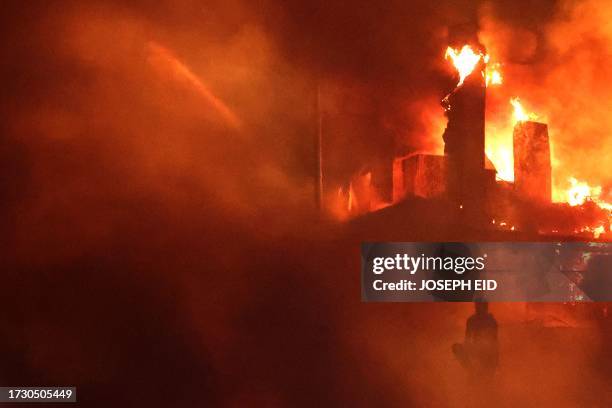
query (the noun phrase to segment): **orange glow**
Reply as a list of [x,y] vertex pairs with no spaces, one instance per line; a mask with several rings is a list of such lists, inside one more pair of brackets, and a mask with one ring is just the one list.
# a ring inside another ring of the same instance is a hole
[[601,192],[601,186],[594,189],[584,182],[579,182],[576,178],[572,177],[568,179],[571,185],[571,187],[567,191],[567,202],[572,206],[578,206],[583,204],[589,199],[595,195],[599,195]]
[[450,59],[457,70],[460,78],[457,87],[460,87],[468,76],[473,72],[477,65],[481,60],[487,65],[486,70],[482,74],[485,79],[486,86],[500,85],[504,82],[499,63],[489,63],[490,59],[489,55],[478,54],[468,45],[464,45],[461,50],[453,49],[452,47],[448,47],[446,51],[445,58]]
[[347,209],[349,213],[353,211],[354,205],[354,191],[352,182],[349,184],[348,195]]
[[347,187],[339,187],[333,196],[334,197],[330,197],[329,206],[332,214],[339,220],[347,220],[354,217],[389,206],[392,203],[383,201],[378,197],[377,193],[372,187],[371,182],[372,174],[369,172],[364,174],[360,174],[353,176]]
[[511,98],[510,103],[514,109],[513,115],[515,122],[522,122],[526,121],[537,120],[537,115],[527,112],[518,98]]
[[501,72],[499,63],[495,63],[487,66],[486,73],[485,72],[486,85],[487,87],[495,85],[501,85],[503,82],[503,77]]
[[599,226],[595,228],[594,228],[592,232],[593,232],[594,238],[598,239],[601,235],[605,233],[605,229],[604,226]]
[[459,74],[459,82],[457,87],[460,87],[468,76],[472,73],[481,59],[486,60],[489,59],[481,54],[476,54],[472,48],[468,45],[464,45],[460,51],[456,50],[449,46],[446,51],[445,58],[450,59],[457,70]]
[[514,181],[514,162],[512,144],[508,146],[504,144],[502,139],[493,140],[487,141],[486,152],[487,156],[495,166],[497,173],[497,178],[501,180],[510,182]]
[[514,181],[513,133],[513,128],[516,123],[537,119],[537,115],[527,112],[518,98],[511,98],[510,103],[514,108],[512,121],[505,122],[489,122],[487,125],[487,134],[485,150],[487,156],[495,166],[498,179],[510,182]]
[[494,165],[497,172],[496,177],[500,180],[510,182],[514,182],[514,167],[513,144],[513,131],[514,123],[512,119],[504,118],[504,120],[487,120],[486,127],[485,152],[487,156]]
[[580,181],[573,177],[568,178],[570,185],[566,192],[567,202],[572,206],[577,206],[582,205],[587,201],[591,201],[598,205],[601,208],[612,212],[612,203],[609,203],[601,199],[602,187],[600,186],[590,186],[587,182]]

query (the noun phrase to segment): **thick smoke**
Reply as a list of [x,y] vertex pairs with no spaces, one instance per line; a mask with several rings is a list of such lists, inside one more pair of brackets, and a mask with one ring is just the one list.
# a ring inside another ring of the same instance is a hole
[[[329,110],[355,108],[372,131],[356,135],[345,155],[337,155],[341,170],[350,175],[369,151],[382,144],[398,154],[439,147],[438,101],[455,81],[443,57],[448,26],[474,21],[480,6],[472,1],[365,2],[283,1],[34,1],[3,4],[1,73],[5,91],[1,98],[3,141],[0,151],[4,274],[0,304],[4,324],[0,343],[3,360],[0,382],[5,385],[78,385],[80,403],[93,406],[288,406],[457,405],[469,394],[463,373],[450,354],[450,343],[461,339],[470,305],[368,305],[360,303],[357,244],[337,226],[314,221],[312,138],[316,123],[316,87],[323,86]],[[538,397],[539,406],[585,401],[599,384],[586,388],[584,383],[598,378],[589,365],[599,337],[537,337],[517,329],[504,331],[502,345],[508,364],[502,378],[501,396],[525,406],[535,386],[550,384],[552,390]],[[503,325],[518,313],[516,305],[493,307]],[[550,37],[564,25],[543,12]],[[560,68],[568,54],[551,42]],[[573,366],[582,367],[583,383],[574,381]],[[544,364],[559,358],[552,371]],[[583,172],[596,171],[584,164]]]
[[521,7],[505,2],[490,2],[481,8],[481,38],[495,58],[503,63],[504,86],[490,91],[490,123],[488,138],[501,140],[499,144],[507,147],[511,141],[511,108],[507,100],[518,96],[529,111],[536,113],[540,120],[548,122],[553,152],[553,176],[558,200],[567,200],[561,193],[569,187],[568,177],[574,177],[595,186],[610,186],[612,180],[607,167],[595,163],[607,163],[612,153],[611,123],[607,101],[612,90],[609,78],[612,59],[612,31],[609,23],[612,7],[603,1],[560,1],[525,5]]

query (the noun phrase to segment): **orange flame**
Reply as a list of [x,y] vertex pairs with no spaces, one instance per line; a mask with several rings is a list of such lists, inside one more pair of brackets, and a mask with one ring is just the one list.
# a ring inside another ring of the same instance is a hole
[[590,186],[587,182],[580,181],[573,177],[571,177],[567,180],[570,182],[570,187],[567,191],[567,202],[572,206],[578,206],[583,204],[587,201],[591,201],[598,205],[601,208],[612,212],[612,203],[609,203],[601,199],[602,190],[602,186]]
[[521,122],[533,120],[537,120],[538,116],[533,113],[529,113],[525,110],[520,101],[519,98],[511,98],[510,103],[514,109],[514,113],[513,115],[515,122]]
[[453,64],[459,73],[459,82],[457,86],[458,88],[463,84],[465,80],[474,70],[481,59],[489,59],[481,54],[476,54],[472,48],[468,45],[464,45],[460,51],[456,50],[451,47],[447,48],[445,56],[446,59],[451,59]]
[[601,192],[601,187],[592,188],[585,182],[579,182],[575,177],[570,177],[569,181],[571,185],[567,192],[567,202],[572,206],[578,206],[583,204],[589,199],[595,195],[599,195]]
[[354,205],[354,193],[353,184],[352,182],[349,184],[348,195],[347,209],[349,213],[353,211]]
[[500,139],[488,140],[485,151],[487,156],[495,166],[496,174],[497,179],[510,182],[514,182],[514,163],[512,142],[507,146],[505,139],[498,138]]
[[605,227],[602,225],[593,229],[593,234],[596,239],[600,238],[600,236],[606,232]]
[[485,77],[486,85],[487,87],[495,85],[501,85],[503,82],[503,78],[500,67],[500,63],[493,63],[495,64],[488,65],[486,70]]

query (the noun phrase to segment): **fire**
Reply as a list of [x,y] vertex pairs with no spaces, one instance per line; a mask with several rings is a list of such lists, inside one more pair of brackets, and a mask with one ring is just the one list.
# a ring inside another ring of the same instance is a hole
[[368,212],[375,211],[387,207],[393,203],[383,200],[372,186],[372,172],[358,174],[352,177],[347,187],[338,187],[335,197],[330,197],[330,208],[335,215],[340,220],[345,220]]
[[602,186],[590,186],[587,182],[580,181],[573,177],[571,177],[567,180],[570,182],[570,187],[567,191],[567,202],[572,206],[577,206],[582,205],[587,201],[591,201],[598,205],[601,208],[605,210],[612,211],[612,204],[605,201],[601,198],[602,190]]
[[583,204],[589,199],[595,196],[599,196],[601,193],[601,187],[597,187],[593,188],[589,186],[586,182],[579,182],[575,177],[570,177],[569,181],[571,185],[567,192],[567,202],[572,206],[578,206]]
[[488,57],[475,53],[473,49],[468,45],[464,45],[459,51],[450,47],[447,48],[445,56],[446,59],[451,59],[453,64],[459,73],[459,82],[457,86],[458,88],[463,84],[465,80],[474,70],[481,59],[485,59],[488,60]]
[[354,207],[354,193],[353,184],[352,182],[349,184],[348,195],[347,209],[349,213],[353,211]]
[[533,120],[537,120],[538,116],[533,113],[527,113],[520,101],[519,98],[511,98],[510,103],[514,109],[514,114],[513,114],[515,122],[521,122]]
[[487,140],[487,145],[485,151],[487,156],[493,163],[497,172],[496,177],[500,180],[511,182],[514,182],[514,163],[512,143],[511,139],[508,146],[506,140],[501,138],[496,139],[491,139]]
[[450,59],[457,70],[459,74],[460,79],[457,87],[460,87],[468,76],[473,72],[477,65],[482,60],[487,66],[486,71],[482,74],[485,79],[486,86],[500,85],[503,83],[503,79],[499,63],[495,63],[489,64],[490,57],[481,53],[477,53],[468,45],[464,45],[460,51],[449,46],[446,51],[445,58]]
[[594,233],[593,234],[596,239],[600,238],[601,235],[605,233],[605,229],[604,226],[601,226],[594,228],[592,232]]
[[[501,85],[503,82],[503,78],[501,72],[499,63],[493,63],[495,64],[488,65],[486,70],[485,77],[487,87],[494,85]],[[486,62],[488,60],[488,59],[484,61]]]

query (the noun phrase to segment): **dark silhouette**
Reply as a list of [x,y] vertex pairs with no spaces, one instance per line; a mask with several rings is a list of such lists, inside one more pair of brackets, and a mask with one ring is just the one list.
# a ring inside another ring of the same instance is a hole
[[463,344],[453,344],[453,352],[463,367],[469,371],[470,375],[481,379],[493,377],[498,364],[498,328],[497,323],[492,314],[488,312],[488,304],[485,302],[475,302],[475,314],[469,317],[466,324],[465,340]]

